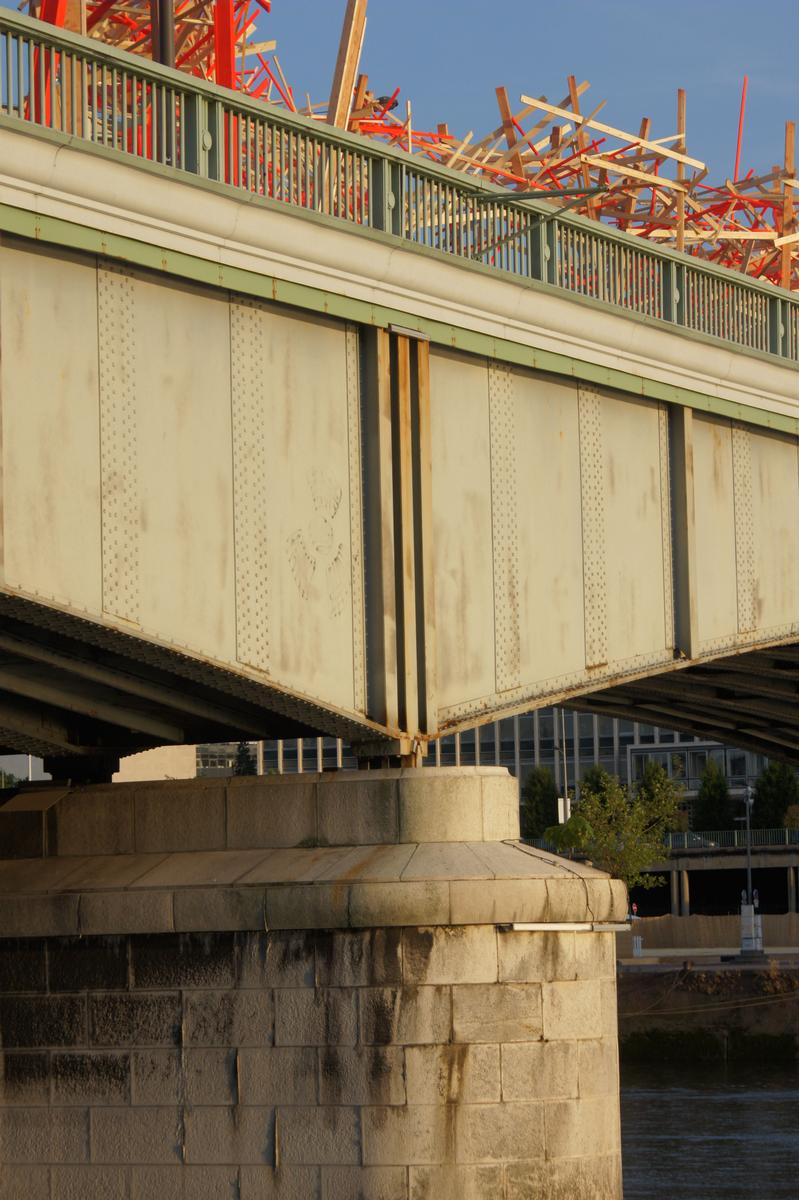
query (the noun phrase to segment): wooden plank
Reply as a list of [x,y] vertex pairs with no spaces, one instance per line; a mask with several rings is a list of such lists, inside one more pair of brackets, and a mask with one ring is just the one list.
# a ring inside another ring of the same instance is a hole
[[[686,94],[684,89],[680,88],[677,94],[677,122],[679,138],[678,144],[680,152],[685,151],[686,113]],[[685,241],[685,197],[680,193],[677,197],[676,215],[677,223],[676,248],[680,251],[684,251]],[[678,182],[682,182],[684,175],[684,166],[683,162],[678,162],[677,173]]]
[[581,162],[600,167],[611,173],[644,181],[657,188],[682,192],[687,191],[684,185],[672,180],[646,172],[640,171],[625,165],[624,160],[611,160],[592,155],[581,155]]
[[516,149],[518,138],[508,98],[506,87],[496,87],[496,94],[506,140],[509,150],[513,151],[511,159],[511,168],[516,175],[524,176],[524,167],[520,152]]
[[587,118],[580,117],[568,110],[522,95],[520,98],[522,102],[568,120],[572,120],[577,124],[609,135],[631,144],[638,144],[657,152],[659,157],[666,157],[701,170],[705,169],[706,164],[659,144],[648,142],[643,142],[635,135]]
[[346,129],[352,107],[355,82],[361,55],[366,24],[367,0],[348,0],[346,9],[326,120],[328,124],[341,128]]
[[[783,237],[790,235],[794,232],[794,200],[792,188],[784,184],[781,227],[780,232]],[[792,179],[795,174],[795,123],[789,119],[786,123],[785,136],[785,152],[784,167],[787,177]],[[780,283],[783,288],[790,289],[791,285],[793,251],[790,243],[784,242],[781,247],[780,268]]]

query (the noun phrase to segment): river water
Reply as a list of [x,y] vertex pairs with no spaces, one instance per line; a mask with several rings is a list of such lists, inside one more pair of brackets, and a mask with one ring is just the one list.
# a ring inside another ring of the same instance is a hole
[[625,1068],[622,1073],[622,1128],[625,1200],[799,1200],[799,1067],[782,1069],[750,1066],[735,1068]]

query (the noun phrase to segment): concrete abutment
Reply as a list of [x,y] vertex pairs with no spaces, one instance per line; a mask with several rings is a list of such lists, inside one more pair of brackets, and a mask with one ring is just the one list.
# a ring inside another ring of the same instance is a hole
[[0,1031],[3,1065],[0,1116],[0,1197],[229,1197],[292,1200],[497,1200],[621,1200],[614,933],[601,930],[626,916],[624,887],[589,867],[560,860],[518,843],[517,784],[501,769],[381,772],[51,789],[21,794],[0,809]]

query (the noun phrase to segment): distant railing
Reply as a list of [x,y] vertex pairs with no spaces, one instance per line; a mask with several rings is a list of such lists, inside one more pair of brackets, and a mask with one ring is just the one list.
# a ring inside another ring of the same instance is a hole
[[[668,852],[691,851],[711,851],[721,849],[745,849],[747,844],[747,835],[744,829],[718,831],[676,832],[667,834],[665,840],[665,848]],[[799,830],[781,828],[751,829],[751,844],[753,848],[799,846]],[[545,839],[523,839],[537,848],[558,854],[556,847]]]
[[540,202],[524,202],[505,191],[446,168],[332,128],[2,8],[0,12],[0,116],[54,131],[158,166],[183,171],[259,197],[393,235],[411,243],[561,289],[630,312],[780,358],[799,362],[799,300],[775,287],[653,245],[581,217],[564,214]]
[[[745,849],[747,844],[746,830],[742,828],[733,830],[685,832],[674,832],[667,835],[666,842],[669,851],[728,849]],[[788,846],[799,846],[799,830],[782,828],[751,829],[751,845],[756,848]]]

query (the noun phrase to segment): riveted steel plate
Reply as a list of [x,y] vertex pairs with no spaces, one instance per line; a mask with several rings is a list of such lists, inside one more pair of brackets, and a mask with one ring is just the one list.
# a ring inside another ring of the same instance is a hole
[[735,515],[733,481],[732,431],[729,420],[694,414],[693,435],[696,551],[696,594],[699,646],[728,644],[725,639],[734,639],[738,631]]
[[236,654],[240,662],[268,672],[270,664],[269,598],[270,594],[267,524],[268,515],[267,476],[269,468],[268,429],[263,418],[261,394],[263,385],[261,366],[263,360],[262,323],[259,308],[255,303],[243,301],[231,303],[231,390],[232,412],[236,611]]
[[754,596],[755,583],[754,572],[755,559],[752,502],[752,466],[750,452],[750,434],[747,428],[736,423],[732,428],[732,446],[736,565],[737,625],[739,634],[753,630],[756,622]]
[[500,693],[520,685],[520,610],[519,605],[520,575],[518,535],[518,469],[517,464],[518,442],[517,403],[514,386],[514,372],[504,364],[492,363],[489,367],[489,409],[491,464],[491,504],[492,514],[496,691]]
[[351,558],[353,694],[354,707],[360,712],[366,712],[366,651],[364,557],[363,551],[364,543],[362,492],[361,427],[361,402],[359,336],[357,327],[350,325],[346,331],[346,376],[349,471],[350,548]]
[[597,389],[580,383],[578,394],[580,457],[580,483],[582,508],[585,642],[586,667],[605,665],[608,656],[607,633],[607,595],[604,457],[602,437],[602,401]]
[[664,637],[665,648],[673,648],[675,643],[674,612],[673,539],[671,501],[670,463],[669,440],[669,417],[667,404],[660,404],[658,410],[660,481],[661,540],[662,552],[663,582]]
[[100,265],[97,272],[101,478],[101,508],[103,555],[103,611],[137,623],[139,616],[139,515],[138,427],[136,385],[136,327],[135,286],[133,273],[117,265]]

